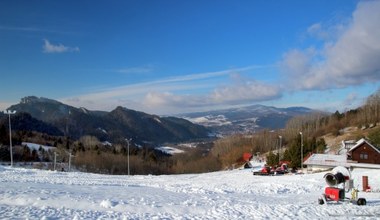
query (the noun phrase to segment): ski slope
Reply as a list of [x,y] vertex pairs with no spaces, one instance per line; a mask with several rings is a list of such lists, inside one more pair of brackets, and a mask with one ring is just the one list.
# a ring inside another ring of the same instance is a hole
[[367,199],[367,206],[359,206],[348,203],[334,203],[326,205],[318,205],[317,201],[326,186],[323,176],[326,173],[276,176],[253,176],[251,170],[234,170],[200,174],[149,176],[117,176],[72,172],[61,172],[19,168],[13,168],[0,166],[0,219],[337,219],[380,219],[380,170],[356,169],[352,173],[355,180],[355,185],[361,189],[362,175],[368,176],[370,186],[376,192],[360,192],[359,196]]

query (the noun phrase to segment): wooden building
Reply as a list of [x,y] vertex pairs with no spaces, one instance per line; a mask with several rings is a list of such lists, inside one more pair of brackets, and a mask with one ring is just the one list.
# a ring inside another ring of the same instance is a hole
[[361,163],[376,164],[380,164],[380,150],[376,147],[371,144],[366,140],[364,139],[360,139],[355,146],[352,147],[348,152],[348,159],[354,162]]

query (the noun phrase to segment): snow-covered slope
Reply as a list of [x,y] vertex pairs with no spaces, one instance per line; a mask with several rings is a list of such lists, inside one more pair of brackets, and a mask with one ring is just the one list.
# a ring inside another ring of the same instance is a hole
[[204,112],[200,112],[184,114],[180,116],[196,124],[205,126],[217,133],[221,135],[230,135],[236,133],[250,133],[265,129],[279,129],[284,128],[288,120],[295,116],[316,113],[323,114],[325,113],[302,107],[278,108],[270,106],[258,105],[245,106],[247,107],[234,108]]
[[[348,203],[324,205],[318,205],[317,200],[324,188],[325,184],[323,177],[324,173],[297,175],[275,176],[253,176],[249,170],[236,170],[202,174],[159,176],[113,176],[75,172],[69,173],[4,167],[0,166],[0,219],[132,219],[332,219],[380,219],[380,192],[362,193],[358,195],[367,199],[367,206],[358,206]],[[378,191],[380,183],[379,170],[372,170],[356,169],[353,173],[357,185],[361,188],[361,179],[363,175],[368,176],[369,182],[373,189]]]
[[37,150],[37,151],[41,148],[45,150],[45,151],[54,150],[57,148],[55,147],[43,145],[27,142],[22,142],[22,144],[20,145],[25,146],[30,147],[28,148],[32,151],[33,150]]

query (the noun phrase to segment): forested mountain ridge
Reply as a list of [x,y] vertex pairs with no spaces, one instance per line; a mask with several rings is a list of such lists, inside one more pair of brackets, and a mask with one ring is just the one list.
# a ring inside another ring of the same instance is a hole
[[216,133],[226,136],[238,133],[254,133],[266,129],[274,130],[284,128],[289,120],[295,116],[306,115],[314,113],[324,114],[327,115],[327,113],[303,107],[299,107],[277,108],[272,106],[256,105],[252,105],[244,107],[210,111],[184,114],[180,115],[194,123],[208,127]]
[[[8,110],[14,110],[19,113],[26,113],[38,120],[43,122],[59,131],[64,135],[78,140],[81,136],[88,135],[94,136],[103,141],[119,141],[128,138],[133,138],[135,142],[148,142],[157,143],[187,141],[189,140],[207,138],[209,134],[209,130],[202,126],[193,124],[190,122],[180,118],[168,117],[163,117],[152,115],[122,107],[118,107],[114,110],[110,112],[100,111],[93,111],[83,108],[76,108],[51,99],[30,96],[21,99],[20,103],[9,107]],[[19,129],[33,130],[31,126]]]

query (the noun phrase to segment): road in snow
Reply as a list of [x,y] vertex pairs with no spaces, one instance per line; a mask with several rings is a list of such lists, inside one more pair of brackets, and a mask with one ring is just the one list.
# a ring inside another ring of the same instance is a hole
[[359,206],[347,203],[323,205],[318,205],[317,200],[325,186],[324,173],[296,175],[274,176],[253,176],[249,170],[235,170],[201,174],[179,175],[145,176],[115,176],[73,172],[69,173],[4,167],[0,166],[0,219],[147,219],[332,219],[336,218],[345,219],[380,219],[380,170],[355,169],[353,173],[355,185],[361,189],[362,175],[369,176],[369,183],[375,192],[366,193],[360,192],[358,196],[367,198],[367,206]]

